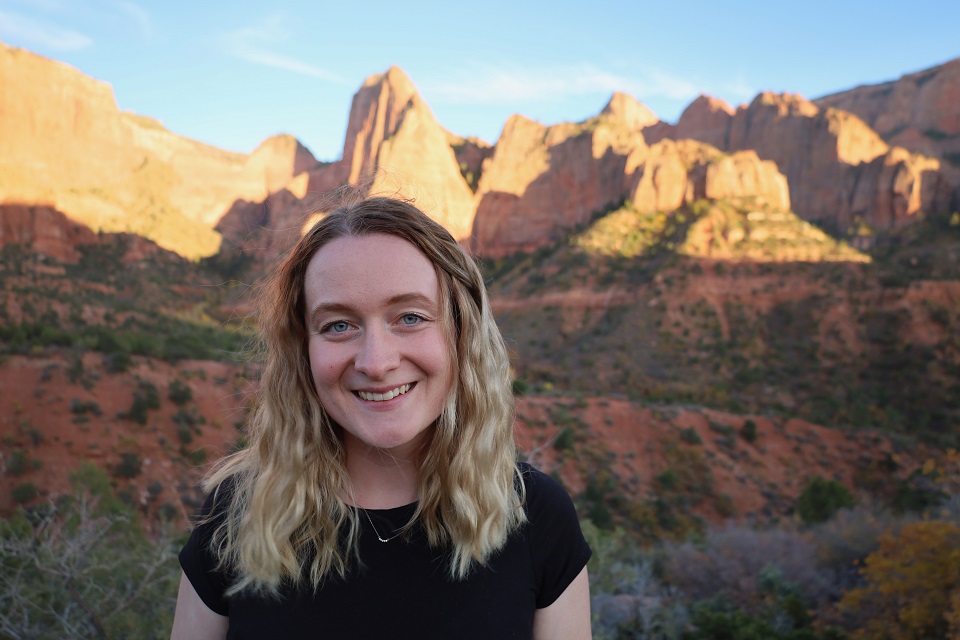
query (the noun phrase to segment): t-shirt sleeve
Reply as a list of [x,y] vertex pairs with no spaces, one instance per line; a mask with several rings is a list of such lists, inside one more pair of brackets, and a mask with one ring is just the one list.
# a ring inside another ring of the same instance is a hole
[[559,482],[534,468],[524,465],[522,469],[526,493],[528,540],[537,583],[536,608],[545,608],[557,600],[585,566],[591,555],[591,551],[582,533],[576,511],[569,495]]
[[[205,605],[216,613],[225,616],[229,615],[229,603],[225,596],[229,583],[228,577],[224,571],[217,569],[217,558],[211,547],[211,537],[217,526],[223,521],[225,504],[227,503],[227,491],[222,490],[212,492],[207,498],[199,515],[199,523],[193,530],[188,540],[180,552],[179,561],[184,573]],[[212,513],[213,518],[207,517]]]

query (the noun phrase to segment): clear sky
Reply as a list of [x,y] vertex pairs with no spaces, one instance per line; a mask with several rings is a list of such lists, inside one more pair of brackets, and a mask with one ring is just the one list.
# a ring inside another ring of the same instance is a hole
[[266,137],[280,132],[296,135],[319,159],[332,160],[340,156],[351,98],[364,79],[397,64],[408,73],[442,125],[460,135],[475,135],[494,143],[507,117],[517,112],[547,124],[595,116],[615,89],[632,94],[666,121],[675,122],[684,107],[701,92],[720,97],[736,106],[764,90],[799,92],[810,99],[861,84],[883,82],[960,56],[960,1],[816,0],[782,2],[751,0],[500,1],[397,2],[334,0],[234,2],[159,0],[0,0],[0,41],[68,63],[113,86],[120,108],[156,118],[176,133],[231,150],[249,152]]

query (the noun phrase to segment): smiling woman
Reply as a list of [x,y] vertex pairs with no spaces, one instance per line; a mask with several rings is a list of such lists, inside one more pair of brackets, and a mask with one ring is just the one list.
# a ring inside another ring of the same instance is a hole
[[[305,285],[308,316],[308,352],[319,401],[336,424],[342,428],[348,471],[372,454],[379,460],[385,451],[398,460],[414,460],[450,393],[453,373],[449,333],[450,329],[442,316],[439,281],[430,260],[412,244],[394,236],[375,234],[336,239],[314,255],[307,268]],[[391,502],[391,497],[365,496],[365,503]],[[416,492],[399,499],[414,502]],[[365,473],[355,468],[352,476],[366,477]]]
[[279,268],[261,302],[261,327],[266,359],[260,398],[250,424],[250,447],[223,460],[205,482],[210,493],[199,523],[179,557],[183,568],[173,638],[327,637],[332,638],[590,638],[587,562],[590,555],[569,496],[553,479],[518,462],[513,436],[513,406],[507,352],[492,315],[479,269],[446,231],[408,202],[374,197],[329,213],[302,238]]

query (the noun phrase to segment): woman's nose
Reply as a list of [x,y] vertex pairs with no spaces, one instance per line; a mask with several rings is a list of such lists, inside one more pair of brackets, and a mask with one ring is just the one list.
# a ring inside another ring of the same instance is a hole
[[363,335],[360,346],[355,358],[354,368],[372,379],[381,379],[398,366],[400,360],[398,347],[395,343],[396,339],[387,332],[378,330],[368,330]]

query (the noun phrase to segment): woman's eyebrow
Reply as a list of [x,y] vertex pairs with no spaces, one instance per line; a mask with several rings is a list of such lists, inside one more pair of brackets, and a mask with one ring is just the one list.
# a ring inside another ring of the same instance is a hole
[[437,303],[436,301],[426,295],[419,293],[405,293],[391,297],[387,302],[388,305],[405,304],[416,304],[432,308],[436,307]]
[[308,315],[309,320],[314,321],[320,315],[325,313],[336,314],[343,314],[348,313],[353,310],[349,305],[333,302],[329,303],[320,303],[313,308]]
[[[393,296],[386,301],[387,306],[391,306],[399,304],[414,304],[424,306],[434,310],[437,306],[437,302],[428,296],[421,293],[412,292],[400,294]],[[325,313],[334,314],[341,314],[353,312],[353,307],[346,304],[335,302],[324,302],[316,305],[309,313],[309,317],[312,321],[318,316]]]

